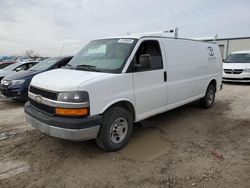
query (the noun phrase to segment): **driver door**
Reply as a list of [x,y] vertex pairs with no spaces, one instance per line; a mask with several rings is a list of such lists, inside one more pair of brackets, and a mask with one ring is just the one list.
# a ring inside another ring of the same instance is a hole
[[133,67],[133,76],[134,90],[136,102],[137,120],[140,120],[150,116],[164,111],[166,106],[167,93],[166,88],[166,73],[164,67],[160,44],[158,40],[145,40],[141,42],[141,43],[133,59],[132,63],[134,64],[139,63],[139,59],[140,55],[144,55],[146,54],[150,55],[151,59],[151,64],[150,68],[145,69],[141,70],[136,70]]

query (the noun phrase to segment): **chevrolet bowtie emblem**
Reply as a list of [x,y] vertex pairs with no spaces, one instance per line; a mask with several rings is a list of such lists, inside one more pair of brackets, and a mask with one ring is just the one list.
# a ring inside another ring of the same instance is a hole
[[35,98],[35,100],[39,103],[43,102],[42,101],[42,97],[39,95],[38,94]]

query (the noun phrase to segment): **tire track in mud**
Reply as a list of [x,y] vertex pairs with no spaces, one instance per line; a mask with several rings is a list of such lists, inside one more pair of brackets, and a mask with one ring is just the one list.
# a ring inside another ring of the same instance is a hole
[[[19,180],[19,184],[23,182],[23,185],[27,186],[30,184],[31,188],[38,184],[35,183],[42,184],[47,181],[48,177],[52,177],[55,175],[56,169],[60,169],[60,167],[64,158],[64,146],[60,142],[56,142],[56,147],[52,148],[51,147],[56,140],[46,136],[39,132],[35,130],[28,130],[25,134],[21,135],[12,142],[12,147],[7,147],[8,143],[4,144],[7,146],[4,151],[1,147],[1,154],[0,161],[7,161],[11,159],[10,161],[15,161],[17,160],[24,161],[29,164],[29,168],[24,170],[21,168],[16,168],[9,172],[11,174],[18,173],[24,173],[22,180]],[[10,181],[15,181],[11,185],[18,186],[16,179],[19,176],[16,176],[10,179]],[[1,155],[3,151],[4,155]],[[30,182],[27,184],[25,183]]]
[[28,170],[29,169],[29,165],[25,162],[19,161],[15,161],[7,160],[9,161],[4,161],[0,162],[0,180],[6,179],[14,176],[24,172]]
[[4,140],[0,142],[0,159],[7,158],[12,157],[10,158],[16,157],[14,156],[20,157],[26,153],[28,153],[28,149],[29,150],[41,141],[44,137],[44,135],[34,130],[30,130],[32,131],[27,131],[20,133],[18,133],[15,137]]
[[14,109],[23,108],[25,103],[23,102],[13,101],[9,99],[1,99],[0,97],[0,111],[5,111],[10,109]]

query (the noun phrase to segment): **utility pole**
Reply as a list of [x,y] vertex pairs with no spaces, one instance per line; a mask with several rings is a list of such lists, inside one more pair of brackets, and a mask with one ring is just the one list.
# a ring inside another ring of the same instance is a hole
[[61,57],[64,49],[65,43],[65,42],[63,42],[60,54]]

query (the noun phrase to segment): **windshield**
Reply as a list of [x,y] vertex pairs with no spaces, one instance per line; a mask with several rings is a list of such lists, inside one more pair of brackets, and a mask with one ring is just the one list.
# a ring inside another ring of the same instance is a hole
[[23,64],[21,63],[15,63],[13,64],[8,66],[4,68],[3,69],[3,70],[10,71],[14,70],[16,68],[21,65]]
[[97,40],[93,41],[88,44],[72,59],[68,65],[68,66],[72,67],[76,69],[83,70],[103,72],[111,72],[116,73],[120,72],[128,58],[136,42],[136,40],[132,39],[104,39],[100,40]]
[[40,62],[28,70],[33,71],[43,71],[48,69],[54,65],[64,57],[55,57],[53,58],[49,58],[45,60]]
[[243,53],[241,54],[231,54],[226,58],[225,63],[250,63],[250,54],[248,53]]
[[13,64],[9,63],[1,63],[0,65],[0,69],[2,69]]

